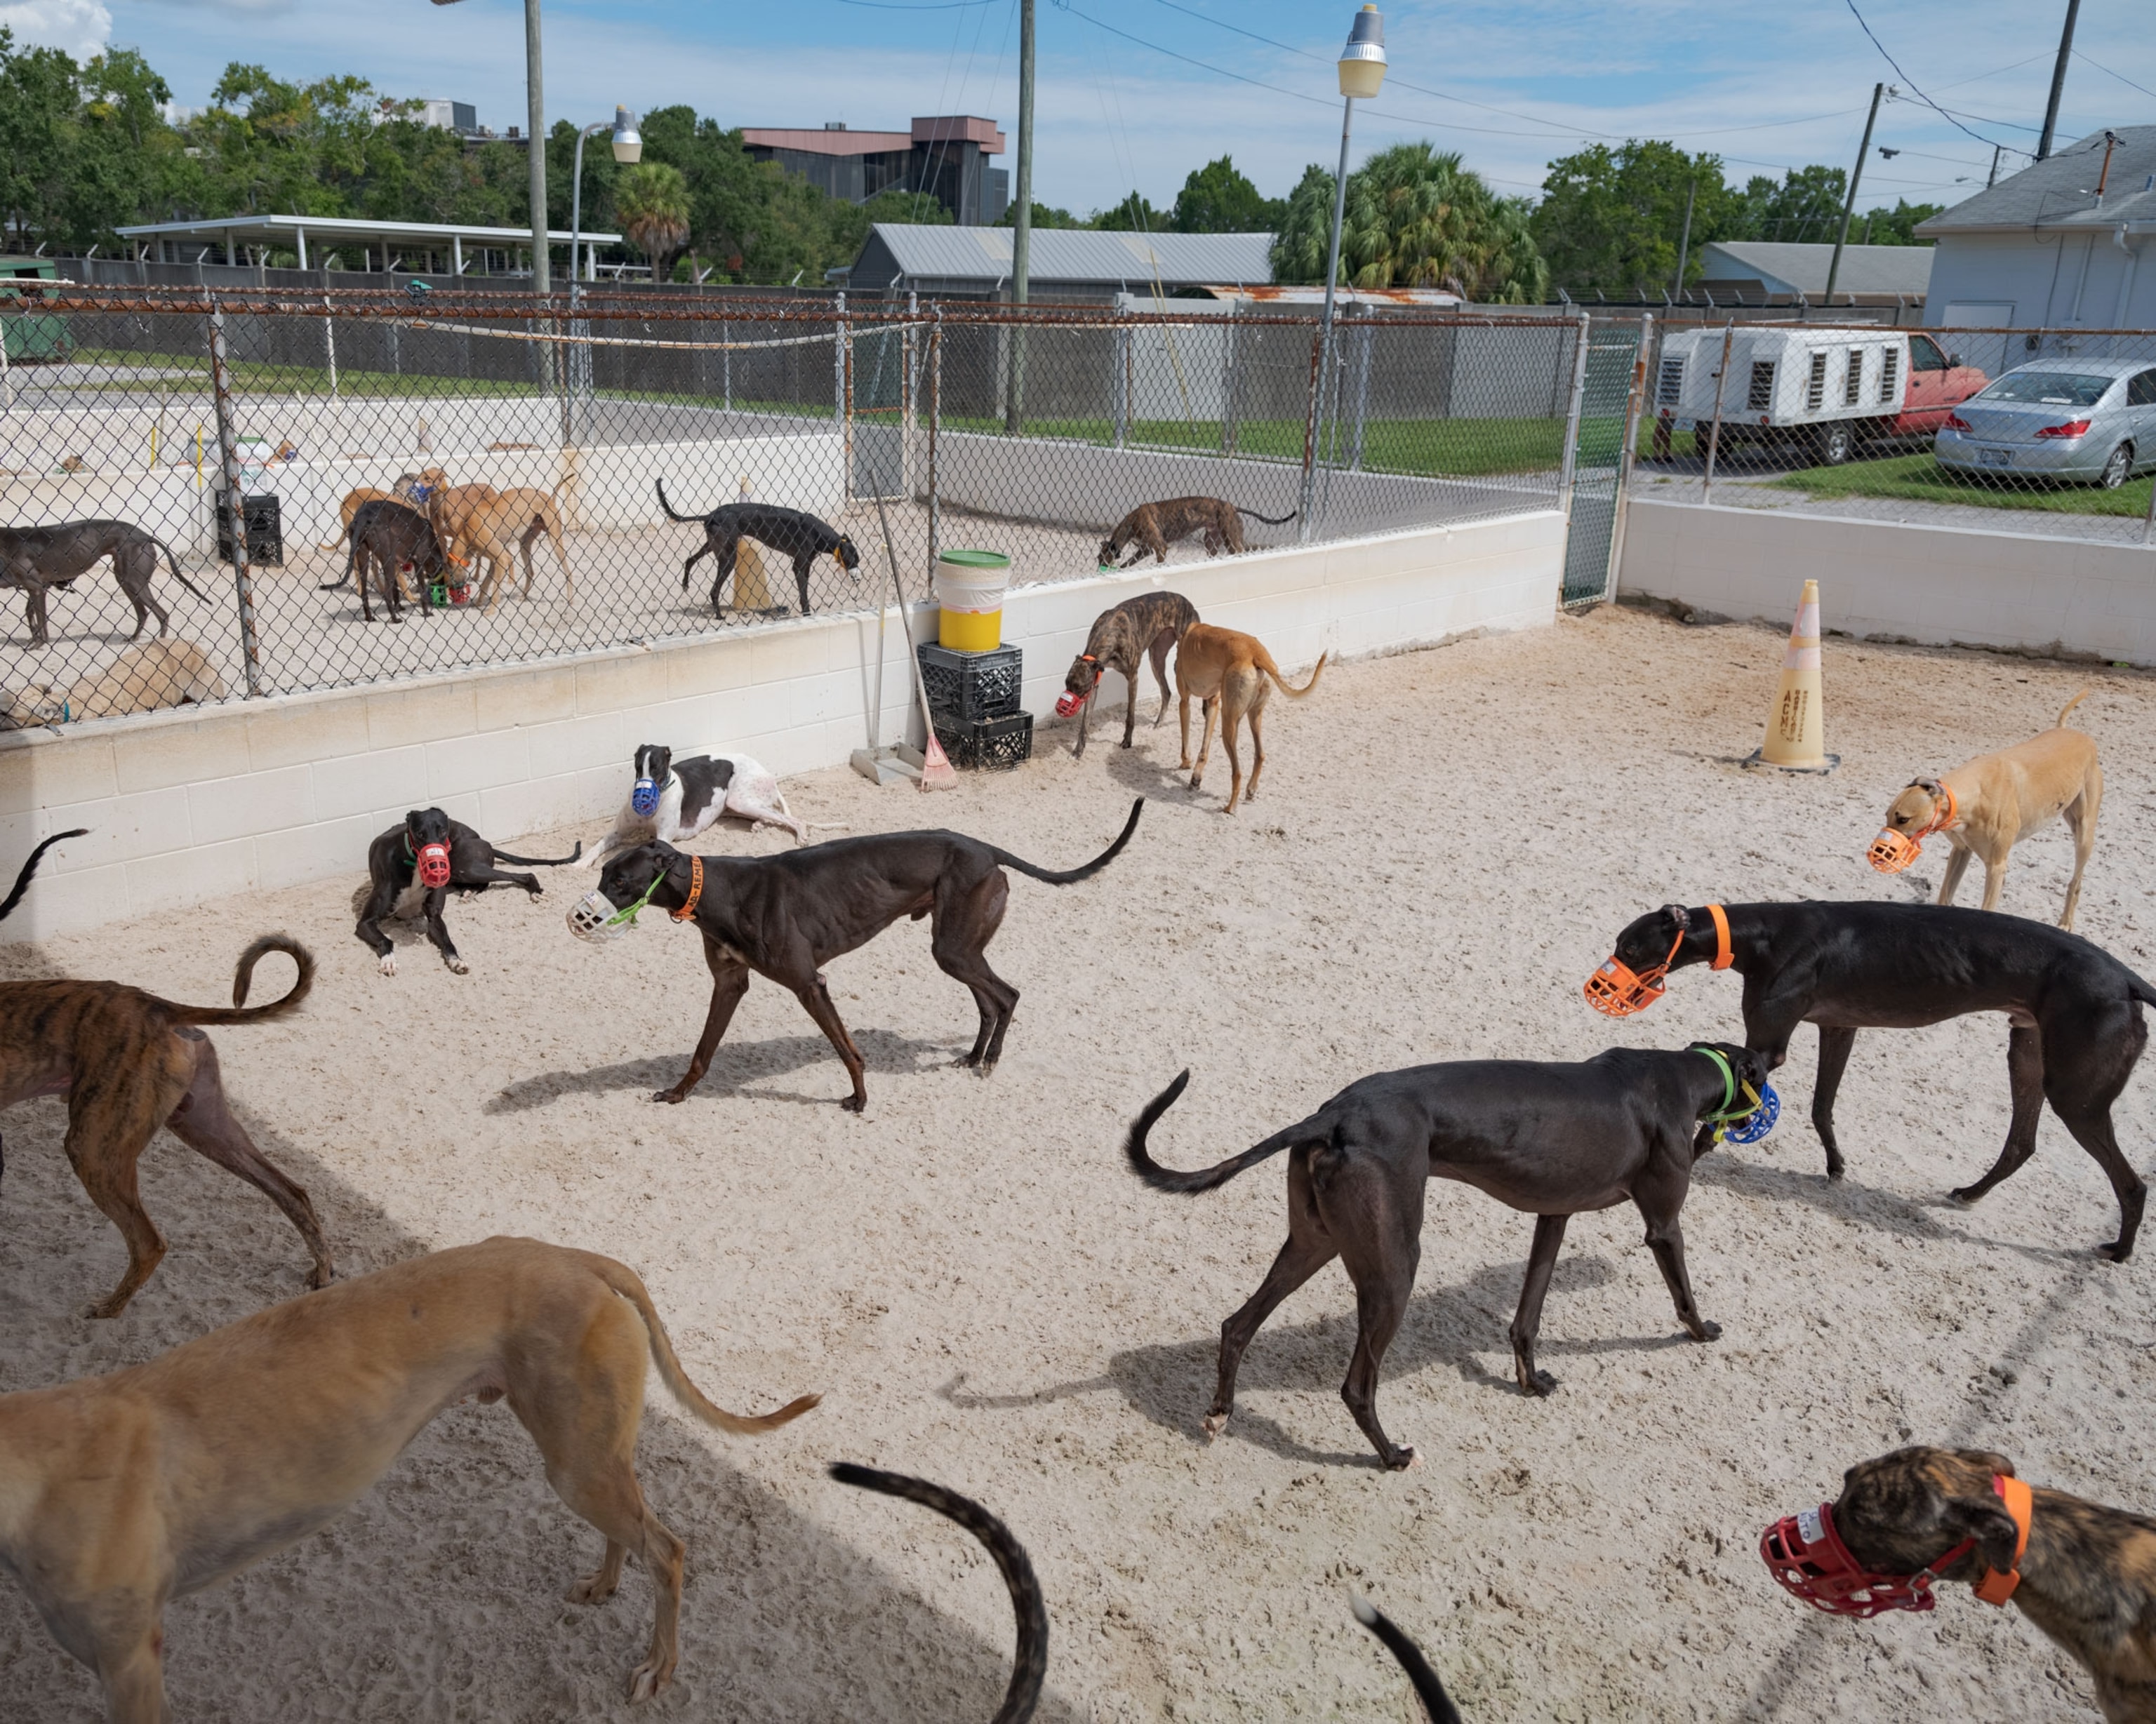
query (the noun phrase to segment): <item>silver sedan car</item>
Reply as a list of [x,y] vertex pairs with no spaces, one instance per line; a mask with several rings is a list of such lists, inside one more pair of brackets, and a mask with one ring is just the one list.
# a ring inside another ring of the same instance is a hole
[[2156,369],[2147,360],[2061,358],[2035,362],[2008,372],[1955,408],[1935,438],[1934,454],[1940,464],[1961,472],[2092,484],[2115,490],[2138,473],[2156,469]]

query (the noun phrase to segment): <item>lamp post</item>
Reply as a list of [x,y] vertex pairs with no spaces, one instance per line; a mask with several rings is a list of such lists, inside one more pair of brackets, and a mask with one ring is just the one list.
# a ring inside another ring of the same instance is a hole
[[618,105],[613,122],[599,121],[581,130],[578,137],[572,173],[572,247],[571,250],[572,305],[573,309],[583,275],[580,264],[581,231],[581,165],[585,140],[611,127],[611,146],[615,162],[622,165],[634,165],[641,160],[642,141],[633,115],[624,105]]
[[[545,162],[544,110],[542,81],[541,0],[524,0],[527,72],[528,187],[532,231],[531,249],[534,294],[543,298],[550,290]],[[438,6],[458,3],[458,0],[432,0]]]
[[[1383,42],[1382,15],[1374,3],[1365,3],[1355,15],[1348,40],[1337,63],[1338,86],[1343,99],[1343,119],[1334,210],[1331,231],[1321,332],[1320,396],[1316,421],[1320,426],[1330,382],[1336,290],[1343,223],[1353,100],[1374,98],[1380,91],[1388,62]],[[1315,459],[1306,465],[1300,514],[1299,538],[1306,542],[1311,531],[1310,511],[1314,488]]]

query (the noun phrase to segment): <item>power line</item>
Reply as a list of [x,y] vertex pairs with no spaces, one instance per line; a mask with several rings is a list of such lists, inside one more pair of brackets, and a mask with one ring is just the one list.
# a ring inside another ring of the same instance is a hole
[[1956,128],[1979,141],[1996,146],[1996,141],[1984,137],[1964,126],[1947,110],[1940,106],[1915,85],[1880,41],[1856,5],[1856,0],[1845,0],[1845,3],[1873,45],[1921,102],[1948,120]]
[[2072,51],[2073,58],[2081,60],[2143,94],[2156,98],[2156,90],[2151,90],[2084,54],[2077,49]]

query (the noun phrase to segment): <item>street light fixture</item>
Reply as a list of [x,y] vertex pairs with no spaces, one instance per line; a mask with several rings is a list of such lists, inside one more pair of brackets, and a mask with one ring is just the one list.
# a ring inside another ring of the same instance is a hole
[[[571,264],[572,303],[577,285],[583,279],[579,253],[581,244],[581,165],[585,140],[609,127],[609,122],[601,121],[583,128],[578,134],[572,171],[572,205]],[[612,152],[617,163],[626,166],[639,162],[643,146],[634,116],[625,106],[618,105],[611,128]]]
[[[1337,63],[1338,86],[1344,100],[1341,148],[1328,254],[1321,336],[1322,358],[1320,406],[1328,398],[1337,280],[1342,241],[1353,100],[1373,99],[1379,93],[1388,65],[1381,13],[1374,4],[1365,3],[1354,17],[1348,40]],[[1300,536],[1306,542],[1311,532],[1310,511],[1314,487],[1315,461],[1306,475],[1301,500]]]

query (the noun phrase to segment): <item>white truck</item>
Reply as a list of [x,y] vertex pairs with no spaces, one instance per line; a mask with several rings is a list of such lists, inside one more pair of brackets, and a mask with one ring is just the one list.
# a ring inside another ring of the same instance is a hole
[[[1654,382],[1654,456],[1667,459],[1673,431],[1691,428],[1704,456],[1716,422],[1718,389],[1722,456],[1740,444],[1794,444],[1809,459],[1834,466],[1851,459],[1865,443],[1928,439],[1956,405],[1988,384],[1987,374],[1947,352],[1930,333],[1872,326],[1737,326],[1732,331],[1712,326],[1670,331],[1662,338]],[[1728,356],[1727,377],[1721,377],[1725,340]]]

